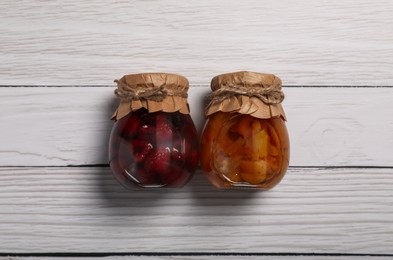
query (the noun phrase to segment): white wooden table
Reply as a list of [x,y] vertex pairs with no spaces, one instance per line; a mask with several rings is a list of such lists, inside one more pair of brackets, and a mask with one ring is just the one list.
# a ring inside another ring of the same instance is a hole
[[[2,0],[0,13],[0,257],[10,258],[49,257],[65,257],[151,259],[361,259],[393,257],[393,2],[364,0],[303,1],[182,1],[178,0],[162,1],[20,1]],[[107,144],[112,123],[109,119],[117,105],[112,81],[127,73],[148,72],[173,72],[187,76],[191,85],[189,99],[193,118],[200,130],[204,122],[203,101],[209,90],[209,82],[214,75],[239,70],[248,70],[274,73],[283,79],[286,98],[283,104],[287,114],[291,146],[290,168],[284,180],[273,190],[267,192],[249,191],[221,191],[213,188],[199,170],[188,186],[178,190],[146,191],[127,191],[115,182],[107,164]]]

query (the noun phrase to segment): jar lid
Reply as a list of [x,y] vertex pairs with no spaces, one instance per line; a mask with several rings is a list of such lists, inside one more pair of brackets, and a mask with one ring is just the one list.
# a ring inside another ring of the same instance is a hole
[[184,77],[176,74],[164,73],[140,73],[138,74],[131,74],[125,75],[119,80],[115,80],[118,86],[114,93],[120,100],[120,105],[112,117],[112,119],[117,120],[125,116],[131,112],[145,107],[150,113],[159,111],[170,112],[174,112],[178,111],[184,114],[189,114],[189,109],[187,101],[187,93],[189,86],[188,80]]
[[280,78],[272,74],[261,73],[246,71],[239,71],[241,72],[236,72],[223,74],[216,76],[211,80],[211,89],[214,91],[222,87],[238,86],[250,88],[254,87],[265,88],[273,87],[276,88],[281,89],[282,83]]
[[167,73],[141,73],[137,74],[131,74],[125,75],[118,81],[126,85],[128,87],[122,91],[127,91],[141,89],[153,89],[162,87],[168,90],[174,90],[187,93],[188,87],[189,89],[189,84],[188,80],[184,77],[180,75]]
[[207,116],[219,111],[226,112],[237,112],[243,114],[247,114],[259,118],[270,118],[280,116],[286,121],[284,110],[280,104],[284,98],[284,94],[282,91],[282,83],[279,77],[272,74],[261,73],[246,71],[241,71],[232,73],[222,74],[214,77],[211,82],[211,88],[213,91],[210,97],[211,99],[207,107],[206,112]]

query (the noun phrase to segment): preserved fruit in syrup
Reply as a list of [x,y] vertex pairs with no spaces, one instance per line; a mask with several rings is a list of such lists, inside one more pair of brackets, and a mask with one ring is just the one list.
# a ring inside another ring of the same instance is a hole
[[259,188],[267,190],[278,184],[285,174],[289,163],[289,139],[285,123],[285,115],[280,103],[284,97],[281,91],[281,81],[275,75],[249,72],[238,72],[216,76],[212,81],[212,96],[206,112],[208,118],[201,137],[200,148],[200,163],[209,181],[218,188]]
[[122,102],[112,118],[116,120],[111,133],[109,151],[110,166],[116,179],[124,186],[128,188],[137,187],[151,188],[170,187],[181,187],[189,181],[198,165],[198,135],[190,115],[186,97],[188,82],[185,78],[174,74],[151,73],[149,74],[139,74],[127,75],[118,81],[118,88],[115,92]]

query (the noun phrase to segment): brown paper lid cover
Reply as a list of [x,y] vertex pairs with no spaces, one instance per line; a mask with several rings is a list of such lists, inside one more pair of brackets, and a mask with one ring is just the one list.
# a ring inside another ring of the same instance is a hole
[[280,116],[286,121],[286,117],[281,103],[284,98],[284,95],[282,91],[282,84],[280,78],[272,74],[259,73],[246,71],[241,71],[239,72],[229,73],[216,76],[212,79],[211,84],[212,93],[210,102],[206,108],[205,114],[208,116],[218,111],[227,112],[235,112],[243,114],[247,114],[259,118],[270,118]]
[[168,112],[174,112],[178,111],[184,114],[189,114],[189,108],[187,100],[187,93],[189,86],[188,80],[184,77],[176,74],[164,73],[142,73],[138,74],[131,74],[123,76],[120,80],[115,80],[118,86],[115,92],[116,96],[121,100],[118,108],[115,112],[112,117],[113,120],[118,120],[131,112],[145,107],[150,113],[159,111]]

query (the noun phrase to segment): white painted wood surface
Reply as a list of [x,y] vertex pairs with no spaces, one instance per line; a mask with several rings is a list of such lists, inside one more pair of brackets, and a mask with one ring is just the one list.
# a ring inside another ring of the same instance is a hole
[[269,192],[243,191],[220,191],[213,188],[199,172],[187,187],[179,190],[149,192],[145,191],[126,191],[114,181],[108,168],[94,167],[5,168],[0,169],[0,209],[1,213],[0,230],[0,252],[143,252],[247,252],[335,253],[393,254],[393,169],[352,169],[292,168],[279,186]]
[[[107,153],[109,136],[113,122],[109,120],[119,102],[113,93],[114,88],[106,87],[64,87],[60,88],[0,88],[1,101],[0,106],[0,166],[35,166],[101,164],[108,164]],[[288,119],[288,127],[291,143],[291,158],[290,165],[295,166],[393,166],[393,107],[392,102],[393,88],[288,88],[284,90],[286,94],[284,106]],[[189,98],[192,116],[200,130],[204,122],[203,107],[204,99],[209,92],[209,87],[194,87],[189,90]]]
[[243,69],[275,73],[281,77],[285,84],[328,85],[392,85],[393,79],[393,3],[389,0],[346,0],[320,1],[306,0],[298,1],[280,0],[212,1],[207,0],[191,1],[170,0],[166,1],[102,1],[98,0],[86,1],[72,0],[66,1],[2,0],[0,12],[0,84],[59,84],[111,84],[112,79],[133,72],[160,71],[180,73],[189,78],[192,84],[206,84],[216,74]]
[[[6,253],[87,252],[116,252],[299,253],[310,254],[306,256],[250,256],[246,259],[369,259],[368,254],[393,255],[393,104],[393,88],[317,88],[308,86],[393,86],[393,2],[388,0],[287,1],[283,0],[209,1],[141,1],[65,1],[2,0],[0,12],[0,255]],[[70,87],[75,85],[110,86],[113,80],[127,73],[158,71],[179,73],[187,77],[191,82],[190,101],[193,117],[200,130],[203,123],[203,98],[209,91],[207,86],[214,75],[237,70],[249,70],[274,73],[281,77],[285,85],[306,85],[306,88],[286,87],[284,107],[289,119],[288,126],[291,139],[291,165],[304,168],[292,167],[280,185],[268,192],[236,191],[217,191],[198,173],[188,186],[181,190],[161,191],[126,191],[114,181],[108,168],[88,166],[107,163],[107,142],[112,123],[109,119],[117,104],[110,87]],[[147,259],[211,259],[217,256],[152,256]],[[59,85],[55,88],[8,88],[9,85]],[[119,257],[115,259],[145,259],[137,256]],[[334,254],[364,254],[364,256],[339,256]],[[226,259],[240,259],[239,256],[220,256]],[[309,256],[313,253],[331,254],[323,256]],[[65,167],[77,164],[84,167]]]
[[[95,257],[83,257],[84,260],[99,260],[97,259],[106,260],[110,259],[119,260],[140,260],[144,259],[151,260],[165,260],[169,259],[178,260],[203,260],[216,259],[237,260],[241,259],[254,260],[284,260],[288,259],[295,260],[329,260],[327,259],[346,260],[357,259],[364,260],[368,259],[377,260],[386,260],[392,258],[388,256],[385,257],[381,256],[358,256],[360,255],[352,256],[335,256],[337,255],[329,256],[320,256],[310,255],[312,256],[305,255],[297,256],[287,255],[281,256],[271,255],[263,256],[265,255],[251,256],[244,255],[230,256],[214,255],[180,256],[161,256],[149,256],[143,255],[141,256],[117,256]],[[12,260],[47,260],[60,259],[56,257],[8,257],[3,259]],[[75,260],[75,257],[61,257],[62,260]]]

